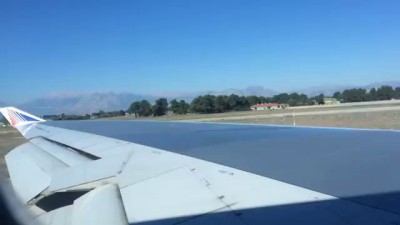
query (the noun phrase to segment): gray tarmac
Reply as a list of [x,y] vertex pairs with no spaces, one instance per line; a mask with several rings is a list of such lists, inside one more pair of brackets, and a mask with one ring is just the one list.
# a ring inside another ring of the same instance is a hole
[[88,132],[155,147],[232,167],[302,187],[384,210],[393,212],[400,213],[400,179],[398,175],[400,170],[400,133],[399,131],[316,128],[277,126],[209,123],[164,122],[146,121],[75,121],[73,122],[46,122],[49,125]]

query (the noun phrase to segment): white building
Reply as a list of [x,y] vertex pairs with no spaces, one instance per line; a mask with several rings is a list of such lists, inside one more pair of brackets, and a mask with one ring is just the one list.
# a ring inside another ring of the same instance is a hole
[[253,105],[250,107],[252,110],[275,110],[282,109],[286,108],[286,105],[285,104],[271,103],[263,103],[259,104]]

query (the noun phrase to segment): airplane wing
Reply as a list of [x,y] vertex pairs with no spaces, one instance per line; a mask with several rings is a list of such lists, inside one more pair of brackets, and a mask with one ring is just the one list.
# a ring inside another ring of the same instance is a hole
[[322,224],[363,224],[400,224],[400,214],[356,203],[245,171],[192,157],[152,147],[84,132],[50,126],[42,119],[12,107],[0,108],[4,117],[26,138],[27,142],[8,153],[5,158],[10,175],[12,185],[19,199],[41,224],[57,225],[94,224],[98,225],[105,224],[125,225],[130,224],[183,224],[187,225],[198,224]]

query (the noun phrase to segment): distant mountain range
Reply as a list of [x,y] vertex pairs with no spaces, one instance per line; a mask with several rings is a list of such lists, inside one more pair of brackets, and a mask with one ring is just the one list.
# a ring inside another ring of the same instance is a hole
[[[20,108],[37,115],[42,115],[59,114],[63,113],[68,114],[83,114],[97,112],[100,110],[108,111],[119,110],[126,110],[133,101],[145,99],[153,103],[157,98],[165,96],[157,96],[143,95],[128,93],[119,93],[109,92],[107,93],[75,94],[63,94],[47,96],[32,100],[17,106]],[[194,98],[199,95],[211,94],[216,95],[228,95],[232,94],[243,95],[256,95],[271,96],[279,92],[270,89],[266,89],[260,86],[253,86],[243,89],[230,89],[222,91],[208,91],[188,94],[176,97],[175,98],[184,100],[189,102]],[[170,100],[173,99],[166,97]]]
[[107,93],[96,93],[84,94],[68,95],[66,96],[62,95],[58,96],[56,95],[35,99],[18,106],[19,108],[38,115],[55,114],[59,114],[63,113],[68,114],[82,114],[96,112],[102,110],[106,111],[121,110],[126,110],[133,101],[145,99],[150,101],[154,101],[156,97],[127,93],[117,93],[109,92]]
[[202,94],[221,95],[228,95],[235,94],[241,96],[257,95],[262,96],[272,96],[279,93],[278,91],[270,89],[265,88],[261,86],[250,86],[244,89],[233,89],[233,88],[221,91],[210,91],[202,93]]
[[[100,110],[108,111],[119,110],[126,110],[133,101],[145,99],[153,103],[158,98],[164,96],[155,96],[125,93],[104,92],[106,93],[73,94],[59,94],[38,98],[16,106],[37,115],[56,114],[66,113],[67,114],[82,114],[96,112]],[[221,91],[207,91],[188,94],[186,94],[175,98],[182,99],[189,102],[195,97],[199,95],[211,94],[214,95],[228,95],[232,94],[248,96],[249,95],[268,96],[272,96],[281,92],[271,89],[265,88],[261,86],[252,86],[242,89],[233,89],[233,88]],[[383,85],[389,85],[395,87],[400,87],[400,81],[390,81],[386,82],[382,82],[365,85],[353,85],[345,86],[331,85],[312,87],[306,89],[294,90],[295,92],[302,93],[312,96],[322,93],[328,96],[337,91],[342,91],[351,88],[364,88],[369,89],[375,87],[379,87]],[[0,101],[0,107],[8,105],[4,101]],[[166,97],[170,100],[173,98]]]

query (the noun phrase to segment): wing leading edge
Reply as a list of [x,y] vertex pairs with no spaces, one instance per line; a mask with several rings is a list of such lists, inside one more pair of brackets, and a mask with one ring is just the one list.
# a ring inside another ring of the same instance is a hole
[[92,134],[48,126],[39,118],[14,108],[2,108],[1,112],[9,119],[8,109],[35,120],[17,120],[13,125],[27,138],[29,142],[16,148],[6,155],[6,160],[13,187],[19,197],[28,208],[41,208],[34,216],[44,224],[207,224],[364,224],[390,224],[400,221],[399,215],[342,200],[335,197],[236,169],[159,149]]

